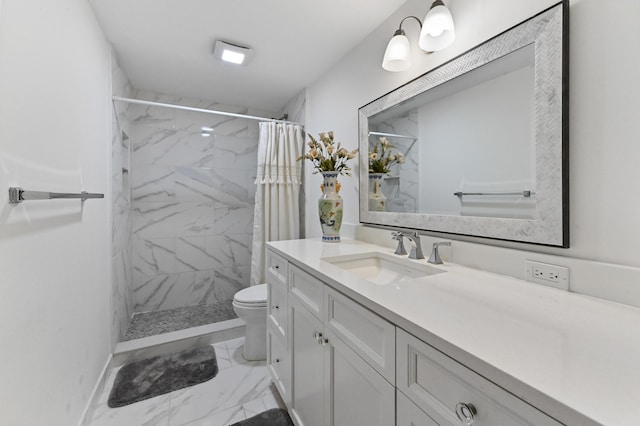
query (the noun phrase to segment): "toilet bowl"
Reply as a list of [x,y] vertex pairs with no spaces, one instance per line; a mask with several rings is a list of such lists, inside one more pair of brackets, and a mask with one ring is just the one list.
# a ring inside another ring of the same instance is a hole
[[267,284],[261,284],[243,289],[235,294],[233,300],[233,308],[238,317],[246,322],[245,340],[243,352],[243,357],[247,360],[262,360],[266,359],[266,333],[267,311]]

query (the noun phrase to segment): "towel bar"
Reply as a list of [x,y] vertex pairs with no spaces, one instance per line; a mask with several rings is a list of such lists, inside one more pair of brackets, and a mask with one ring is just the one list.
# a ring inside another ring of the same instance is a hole
[[18,204],[24,201],[33,200],[62,199],[81,199],[83,202],[88,199],[100,198],[104,198],[104,194],[98,193],[90,193],[83,191],[79,193],[62,193],[38,191],[32,191],[24,190],[19,187],[9,187],[9,204]]
[[456,192],[452,195],[459,197],[472,195],[473,196],[490,196],[515,195],[519,195],[525,197],[530,197],[536,193],[529,190],[526,190],[521,192],[499,192],[493,193],[471,192]]

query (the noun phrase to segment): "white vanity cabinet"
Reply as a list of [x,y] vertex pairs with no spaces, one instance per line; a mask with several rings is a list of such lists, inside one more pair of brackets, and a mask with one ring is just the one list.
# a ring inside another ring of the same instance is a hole
[[343,426],[357,425],[386,426],[395,424],[395,331],[393,325],[330,288],[311,275],[293,265],[289,265],[288,283],[289,289],[291,384],[289,412],[294,422],[300,426],[330,425]]
[[521,425],[556,426],[561,424],[554,419],[363,306],[301,268],[268,250],[269,315],[267,331],[269,371],[289,410],[289,414],[297,426],[374,426],[453,426],[464,425],[489,426],[512,426]]

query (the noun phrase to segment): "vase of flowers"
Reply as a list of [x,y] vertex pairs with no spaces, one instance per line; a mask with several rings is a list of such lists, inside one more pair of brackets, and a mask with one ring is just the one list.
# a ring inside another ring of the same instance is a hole
[[[384,177],[390,173],[390,168],[395,164],[401,164],[405,162],[404,156],[400,153],[394,145],[392,145],[386,137],[382,137],[369,149],[369,185],[368,202],[370,211],[386,211],[386,197],[382,190],[382,184]],[[395,148],[396,153],[392,152]]]
[[319,133],[319,141],[310,135],[309,152],[298,159],[300,160],[309,159],[315,168],[314,174],[320,173],[323,175],[322,194],[318,202],[319,219],[323,234],[322,240],[326,242],[339,242],[343,213],[343,201],[339,193],[339,184],[336,177],[344,174],[351,176],[347,161],[353,159],[357,153],[357,150],[349,151],[334,141],[334,135],[332,131],[327,133]]
[[369,211],[386,211],[386,197],[382,190],[382,186],[383,178],[388,175],[385,173],[369,173],[369,184],[368,203]]

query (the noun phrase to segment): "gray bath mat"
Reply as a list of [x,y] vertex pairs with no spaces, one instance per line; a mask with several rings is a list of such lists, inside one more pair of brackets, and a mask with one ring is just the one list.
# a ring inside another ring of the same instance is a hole
[[278,408],[276,409],[271,409],[258,414],[250,418],[243,420],[230,426],[294,426],[286,410]]
[[214,377],[219,372],[214,348],[210,346],[203,346],[172,354],[159,356],[125,365],[118,372],[108,400],[108,406],[113,408],[127,405],[163,394],[204,382]]

